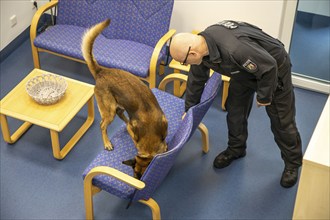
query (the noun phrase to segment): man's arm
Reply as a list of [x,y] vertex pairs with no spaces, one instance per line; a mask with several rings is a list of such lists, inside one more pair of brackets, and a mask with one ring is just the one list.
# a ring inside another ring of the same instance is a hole
[[259,45],[252,41],[247,42],[243,42],[234,53],[232,57],[242,70],[255,75],[257,80],[257,102],[258,106],[263,106],[270,105],[274,93],[277,85],[277,79],[278,75],[277,71],[277,63],[275,59],[264,49]]
[[201,96],[203,92],[205,84],[209,77],[209,68],[206,67],[202,64],[198,65],[191,65],[190,71],[188,75],[187,87],[185,97],[185,111],[188,111],[189,108],[199,103],[200,101]]

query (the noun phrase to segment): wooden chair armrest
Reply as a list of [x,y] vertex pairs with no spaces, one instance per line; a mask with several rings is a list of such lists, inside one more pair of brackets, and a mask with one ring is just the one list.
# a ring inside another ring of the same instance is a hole
[[[163,36],[157,43],[153,51],[149,67],[149,71],[150,77],[156,77],[157,63],[159,56],[160,53],[163,47],[170,38],[175,34],[176,30],[172,29],[171,29],[164,35]],[[153,88],[156,86],[156,85],[152,86],[150,87]]]
[[158,87],[159,90],[165,91],[165,88],[168,83],[174,81],[172,82],[177,81],[179,81],[177,80],[187,82],[188,76],[180,73],[173,73],[168,75],[160,82],[160,83]]
[[[94,219],[93,216],[93,195],[98,192],[102,190],[92,185],[92,181],[95,176],[100,175],[106,175],[111,176],[135,188],[140,190],[144,188],[145,187],[145,183],[137,179],[122,172],[111,167],[103,166],[97,166],[90,170],[90,172],[85,176],[84,183],[84,196],[86,212],[86,219]],[[150,204],[147,201],[146,204]],[[155,207],[152,205],[148,205],[153,207]]]
[[84,183],[85,184],[90,184],[90,186],[91,186],[93,178],[98,175],[106,175],[111,176],[135,188],[140,190],[144,188],[145,187],[145,183],[127,174],[115,169],[111,167],[101,166],[97,166],[99,167],[95,167],[85,176]]
[[40,19],[40,18],[44,12],[54,7],[58,4],[58,0],[52,0],[52,1],[47,3],[39,8],[35,14],[34,15],[31,23],[30,32],[30,36],[31,42],[33,45],[33,42],[37,34],[38,23]]

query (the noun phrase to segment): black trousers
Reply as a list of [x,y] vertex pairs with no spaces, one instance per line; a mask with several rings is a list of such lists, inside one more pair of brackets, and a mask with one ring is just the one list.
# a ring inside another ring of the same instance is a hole
[[[292,84],[291,73],[291,65],[289,57],[279,71],[278,85],[273,98],[271,105],[265,107],[271,123],[271,128],[275,141],[280,149],[281,151],[281,156],[287,168],[296,168],[302,166],[302,151],[300,135],[297,128],[295,120],[295,98]],[[257,86],[256,80],[236,81],[232,79],[230,82],[228,97],[226,103],[228,134],[228,149],[233,155],[238,156],[247,148],[246,143],[248,136],[248,118],[253,104],[254,96]]]

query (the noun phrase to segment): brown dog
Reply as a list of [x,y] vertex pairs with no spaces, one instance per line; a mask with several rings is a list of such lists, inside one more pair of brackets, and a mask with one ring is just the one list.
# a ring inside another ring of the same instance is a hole
[[[101,122],[100,126],[105,149],[110,150],[114,149],[107,135],[107,127],[113,120],[116,114],[126,123],[128,133],[132,138],[138,152],[135,158],[136,163],[134,167],[135,177],[141,177],[145,169],[140,169],[140,167],[145,167],[145,163],[149,164],[153,157],[157,154],[165,152],[167,149],[165,138],[167,134],[167,120],[156,99],[151,91],[140,79],[128,72],[117,69],[107,69],[100,66],[96,61],[93,55],[92,50],[94,42],[98,35],[110,24],[110,20],[109,19],[97,24],[87,31],[83,37],[82,48],[83,55],[89,69],[95,80],[95,95],[101,117]],[[128,118],[125,116],[124,111],[128,113]]]

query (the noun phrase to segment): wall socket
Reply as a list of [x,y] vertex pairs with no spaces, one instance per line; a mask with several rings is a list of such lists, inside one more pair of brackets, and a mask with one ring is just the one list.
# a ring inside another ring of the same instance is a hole
[[16,15],[12,15],[10,18],[11,27],[14,27],[17,23],[17,16]]

